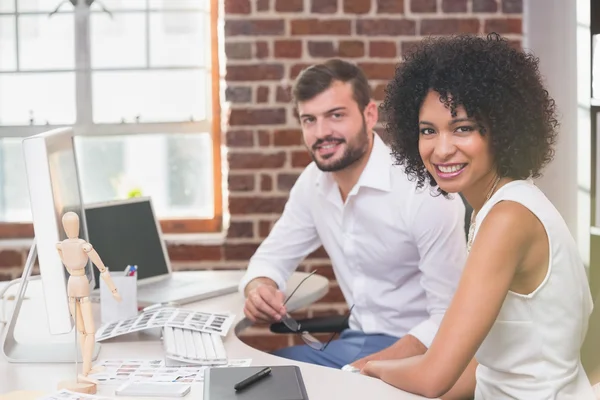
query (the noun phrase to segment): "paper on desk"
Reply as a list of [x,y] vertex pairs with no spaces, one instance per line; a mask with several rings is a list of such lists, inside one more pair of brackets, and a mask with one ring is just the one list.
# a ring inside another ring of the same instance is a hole
[[98,342],[118,336],[134,332],[158,327],[162,327],[166,325],[176,327],[210,333],[217,333],[225,337],[233,322],[235,315],[224,313],[210,313],[179,308],[166,307],[151,310],[142,313],[134,317],[109,323],[100,327],[96,333],[96,341]]
[[[211,366],[198,366],[172,367],[167,367],[163,360],[158,359],[154,360],[145,360],[133,359],[129,360],[115,359],[109,359],[97,364],[105,368],[100,372],[88,375],[90,378],[105,384],[121,384],[128,381],[163,382],[186,383],[203,382],[204,376],[204,371]],[[227,365],[212,366],[217,368],[230,367],[243,367],[251,365],[251,359],[230,359]]]
[[171,316],[166,322],[166,326],[187,329],[202,332],[217,334],[225,337],[233,322],[234,316],[230,314],[210,313],[185,309],[178,309],[176,313]]
[[95,395],[85,394],[73,392],[65,389],[63,389],[53,394],[36,399],[39,400],[111,400],[114,398]]

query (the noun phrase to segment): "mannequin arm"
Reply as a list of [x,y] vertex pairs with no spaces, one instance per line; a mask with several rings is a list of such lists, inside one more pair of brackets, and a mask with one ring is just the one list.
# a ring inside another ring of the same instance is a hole
[[85,243],[82,247],[83,250],[88,256],[93,263],[98,269],[101,273],[100,275],[111,291],[116,298],[118,296],[116,287],[110,276],[109,272],[98,254],[90,243]]
[[70,275],[72,274],[70,269],[65,265],[63,257],[62,248],[62,244],[63,243],[59,242],[56,244],[56,248],[59,254],[60,259],[64,266],[66,268]]

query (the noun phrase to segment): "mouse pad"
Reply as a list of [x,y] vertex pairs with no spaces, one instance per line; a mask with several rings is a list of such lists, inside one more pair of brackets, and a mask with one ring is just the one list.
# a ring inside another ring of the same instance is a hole
[[255,366],[251,367],[210,368],[205,371],[204,382],[204,400],[308,400],[306,390],[300,370],[298,366],[272,366],[270,375],[247,388],[237,392],[234,390],[234,385],[263,369],[266,366]]

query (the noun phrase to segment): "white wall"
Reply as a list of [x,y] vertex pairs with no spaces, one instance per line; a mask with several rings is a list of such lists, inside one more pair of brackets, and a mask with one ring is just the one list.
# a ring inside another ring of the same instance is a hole
[[[577,47],[577,2],[573,0],[524,0],[523,23],[524,34],[523,47],[540,58],[540,70],[545,79],[546,87],[556,102],[559,113],[560,127],[554,161],[546,167],[537,183],[561,213],[578,243],[585,262],[589,264],[589,194],[587,210],[584,198],[578,192],[579,180],[585,181],[590,169],[589,158],[578,154],[578,128],[586,128],[578,122],[578,49],[581,53],[581,46]],[[581,61],[580,67],[589,62],[589,58]],[[582,179],[578,179],[578,168],[581,172]],[[589,190],[589,178],[586,184]]]

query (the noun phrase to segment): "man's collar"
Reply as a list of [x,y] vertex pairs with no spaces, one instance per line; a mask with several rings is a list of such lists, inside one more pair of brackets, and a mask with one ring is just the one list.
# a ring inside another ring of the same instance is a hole
[[[357,192],[360,187],[368,187],[389,192],[391,189],[391,177],[390,170],[393,163],[391,151],[387,145],[382,140],[377,133],[374,132],[373,145],[368,161],[357,183],[350,193]],[[331,172],[326,172],[320,171],[315,183],[321,193],[331,193],[332,189],[337,190],[337,185],[333,177]]]

